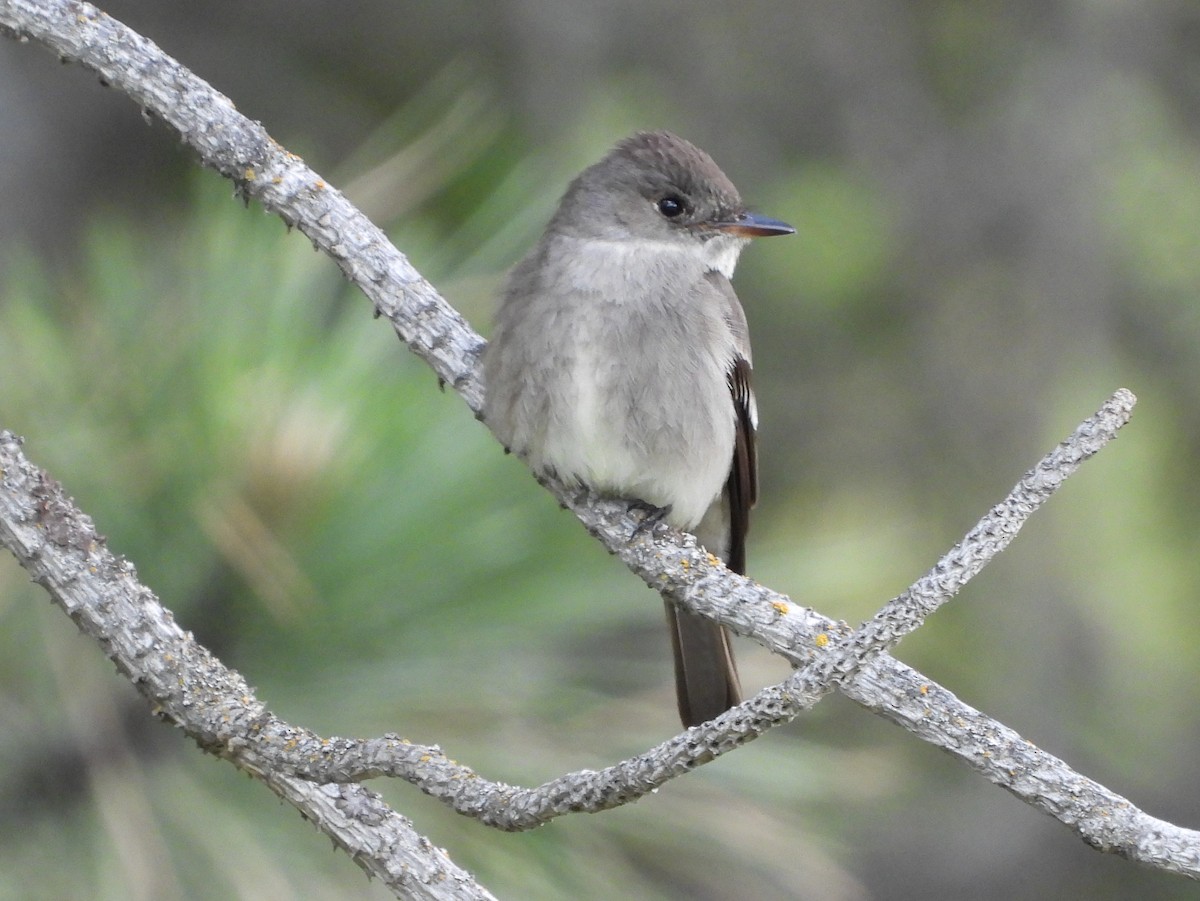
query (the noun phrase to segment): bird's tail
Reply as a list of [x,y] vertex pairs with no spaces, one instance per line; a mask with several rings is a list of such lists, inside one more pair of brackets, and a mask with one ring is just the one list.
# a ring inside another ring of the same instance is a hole
[[708,721],[740,702],[740,685],[730,646],[728,632],[720,624],[680,609],[667,601],[666,612],[674,653],[678,708],[683,725],[688,727]]

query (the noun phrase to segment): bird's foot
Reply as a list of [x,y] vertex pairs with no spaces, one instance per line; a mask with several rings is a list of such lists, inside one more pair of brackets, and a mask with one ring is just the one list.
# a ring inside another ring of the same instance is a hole
[[640,518],[631,535],[630,540],[634,539],[644,532],[652,534],[654,530],[671,512],[673,506],[669,505],[660,507],[641,500],[635,500],[628,503],[628,512],[641,514]]

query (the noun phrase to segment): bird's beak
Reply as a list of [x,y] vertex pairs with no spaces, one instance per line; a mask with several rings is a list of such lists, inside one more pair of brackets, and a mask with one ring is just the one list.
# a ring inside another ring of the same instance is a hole
[[715,223],[712,227],[725,233],[744,238],[763,237],[794,234],[795,228],[784,222],[748,212],[742,212],[732,219]]

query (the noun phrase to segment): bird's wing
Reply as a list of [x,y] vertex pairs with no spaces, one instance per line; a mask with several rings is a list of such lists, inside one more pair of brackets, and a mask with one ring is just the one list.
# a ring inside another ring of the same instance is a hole
[[730,525],[727,566],[735,572],[744,573],[746,566],[745,543],[749,525],[749,515],[758,498],[756,441],[757,411],[752,385],[751,356],[747,323],[744,312],[728,280],[722,274],[711,272],[708,277],[726,300],[725,316],[734,338],[735,351],[727,376],[735,418],[735,443],[727,485]]

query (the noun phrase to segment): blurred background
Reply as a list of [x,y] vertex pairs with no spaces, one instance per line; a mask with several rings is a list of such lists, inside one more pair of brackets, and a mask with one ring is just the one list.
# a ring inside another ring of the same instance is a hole
[[[751,537],[751,574],[829,615],[858,622],[919,576],[1046,451],[1122,385],[1141,398],[1132,425],[1033,519],[1016,544],[896,654],[983,710],[1160,818],[1200,826],[1200,553],[1200,7],[1186,0],[997,2],[676,2],[318,3],[113,0],[105,8],[215,85],[376,219],[424,274],[484,333],[502,274],[536,238],[569,177],[634,129],[669,127],[710,151],[757,210],[796,224],[798,236],[749,248],[736,281],[754,333],[763,493]],[[533,785],[569,769],[605,766],[676,732],[667,640],[659,600],[590,539],[399,342],[305,239],[251,206],[126,98],[39,48],[0,40],[0,427],[16,430],[189,630],[245,676],[278,715],[326,734],[399,734],[433,743],[492,778]],[[900,730],[834,697],[794,724],[624,809],[505,836],[450,813],[404,784],[373,785],[502,899],[1194,898],[1192,884],[1089,850],[1072,833]],[[0,562],[0,899],[384,898],[388,895],[266,791],[148,716],[145,703],[9,558]],[[783,664],[747,642],[738,647],[748,689],[783,678]]]

